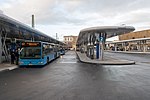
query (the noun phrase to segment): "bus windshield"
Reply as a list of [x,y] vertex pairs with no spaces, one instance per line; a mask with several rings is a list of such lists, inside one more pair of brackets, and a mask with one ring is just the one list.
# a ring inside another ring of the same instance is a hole
[[41,58],[41,48],[39,47],[23,47],[20,53],[20,58],[23,59],[34,59],[35,58],[36,59]]

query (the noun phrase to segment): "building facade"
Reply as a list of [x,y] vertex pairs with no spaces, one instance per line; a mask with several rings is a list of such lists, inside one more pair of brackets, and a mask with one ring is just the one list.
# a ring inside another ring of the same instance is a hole
[[126,34],[119,35],[119,41],[116,41],[115,43],[115,41],[111,43],[106,43],[109,44],[109,49],[116,51],[131,51],[146,52],[150,52],[150,29],[148,30],[144,30],[135,32],[131,32]]
[[150,28],[149,30],[145,30],[134,32],[126,33],[128,34],[119,35],[119,39],[120,41],[123,40],[135,39],[140,38],[146,38],[150,37]]
[[73,50],[74,48],[76,51],[76,44],[78,36],[74,36],[70,35],[71,36],[64,36],[64,44],[65,42],[68,46],[68,48]]

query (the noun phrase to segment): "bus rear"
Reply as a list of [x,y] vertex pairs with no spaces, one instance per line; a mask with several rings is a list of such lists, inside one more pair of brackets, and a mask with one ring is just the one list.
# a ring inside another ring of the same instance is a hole
[[42,43],[40,42],[22,42],[21,45],[21,49],[19,59],[19,65],[22,66],[37,65],[45,65],[44,61],[43,63],[42,54]]

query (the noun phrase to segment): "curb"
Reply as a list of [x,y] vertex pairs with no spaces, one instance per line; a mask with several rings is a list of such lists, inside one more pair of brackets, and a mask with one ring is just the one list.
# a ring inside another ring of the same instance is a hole
[[5,72],[14,70],[20,67],[16,66],[11,66],[13,67],[9,67],[5,69],[0,70],[0,72]]
[[131,65],[135,64],[134,60],[133,62],[123,63],[118,63],[108,62],[104,63],[104,62],[99,63],[95,63],[82,61],[81,62],[90,64],[94,64],[105,65]]
[[5,70],[0,70],[0,74],[2,72],[6,72],[10,70],[8,69],[3,69]]
[[80,62],[84,63],[93,64],[106,65],[130,65],[135,64],[135,61],[131,61],[121,62],[114,62],[104,61],[106,62],[102,61],[98,63],[85,61],[80,58],[77,52],[76,53],[76,54]]

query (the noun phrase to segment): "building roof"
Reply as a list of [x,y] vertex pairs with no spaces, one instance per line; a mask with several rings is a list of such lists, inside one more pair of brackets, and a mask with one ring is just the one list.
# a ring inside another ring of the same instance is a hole
[[66,37],[79,37],[77,36],[70,35],[68,36],[63,36]]

